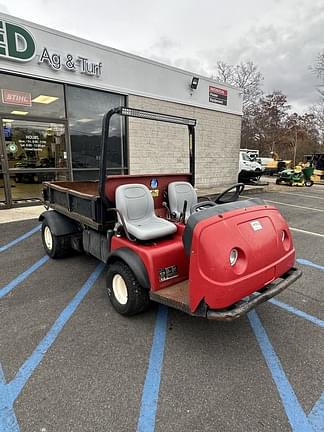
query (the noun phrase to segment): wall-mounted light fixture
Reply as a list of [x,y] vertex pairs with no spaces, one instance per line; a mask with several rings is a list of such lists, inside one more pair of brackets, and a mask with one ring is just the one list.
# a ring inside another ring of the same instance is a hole
[[190,87],[192,90],[196,90],[198,86],[199,82],[199,78],[197,77],[193,77],[191,83]]

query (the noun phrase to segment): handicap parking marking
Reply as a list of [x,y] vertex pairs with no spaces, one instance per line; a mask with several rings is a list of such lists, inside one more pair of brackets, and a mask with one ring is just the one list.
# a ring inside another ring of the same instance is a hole
[[156,415],[159,393],[165,346],[168,317],[168,307],[159,304],[156,320],[151,351],[142,395],[140,411],[137,428],[137,432],[154,432]]
[[253,331],[263,356],[272,376],[274,382],[276,386],[284,408],[293,432],[324,432],[324,391],[307,417],[306,414],[301,406],[295,393],[284,371],[279,358],[274,349],[257,313],[254,310],[248,313],[248,318]]
[[293,314],[311,322],[316,325],[322,328],[324,328],[324,321],[307,313],[296,308],[292,306],[282,302],[276,299],[273,298],[268,300],[271,303]]
[[2,367],[0,362],[0,432],[19,432],[20,430],[16,416],[13,407],[12,396],[11,398],[10,390],[6,384],[4,375]]
[[315,432],[324,432],[324,391],[321,396],[312,409],[309,415],[308,414],[308,418]]
[[324,271],[324,266],[314,263],[313,262],[306,259],[298,259],[296,260],[299,264],[307,266],[312,267],[319,270]]
[[34,272],[37,270],[49,260],[49,256],[45,255],[26,270],[20,274],[14,279],[2,288],[0,290],[0,299],[7,295],[9,293],[14,289]]
[[32,229],[21,236],[13,240],[5,245],[1,246],[0,247],[0,253],[5,251],[22,241],[28,238],[37,232],[39,232],[41,228],[41,225],[38,225]]
[[45,355],[56,339],[66,324],[99,277],[105,267],[105,263],[100,263],[92,273],[79,291],[60,314],[51,328],[35,349],[31,355],[24,363],[19,370],[13,380],[6,384],[3,373],[0,370],[0,425],[5,425],[6,429],[1,430],[1,432],[18,432],[19,428],[14,411],[13,405],[31,376],[42,360]]

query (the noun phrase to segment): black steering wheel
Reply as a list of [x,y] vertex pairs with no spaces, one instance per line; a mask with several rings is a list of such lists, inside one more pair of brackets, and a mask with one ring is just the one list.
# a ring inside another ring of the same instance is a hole
[[207,201],[202,201],[197,203],[192,206],[191,205],[190,212],[191,214],[195,212],[197,212],[203,210],[207,208],[213,207],[217,204],[216,203],[212,201],[209,201],[205,200]]
[[[243,191],[245,187],[244,183],[238,183],[231,186],[220,194],[215,200],[216,205],[217,204],[224,204],[229,203],[235,201],[237,201],[240,195]],[[232,191],[233,189],[233,192],[229,194],[229,196],[226,200],[222,198],[227,194]]]

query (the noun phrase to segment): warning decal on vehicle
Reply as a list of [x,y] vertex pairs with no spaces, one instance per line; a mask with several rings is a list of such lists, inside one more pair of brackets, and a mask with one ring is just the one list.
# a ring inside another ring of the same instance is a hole
[[159,269],[159,278],[160,282],[162,282],[164,281],[178,276],[177,266],[175,265],[172,266]]
[[253,230],[256,231],[261,230],[263,228],[261,224],[257,219],[256,221],[250,222],[250,224]]

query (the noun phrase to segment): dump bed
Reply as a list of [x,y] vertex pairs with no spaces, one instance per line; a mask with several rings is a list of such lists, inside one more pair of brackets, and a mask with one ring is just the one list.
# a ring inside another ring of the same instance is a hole
[[98,181],[59,181],[55,182],[44,182],[43,195],[45,206],[52,208],[65,215],[96,230],[105,230],[115,222],[113,213],[106,211],[99,194],[98,185]]

